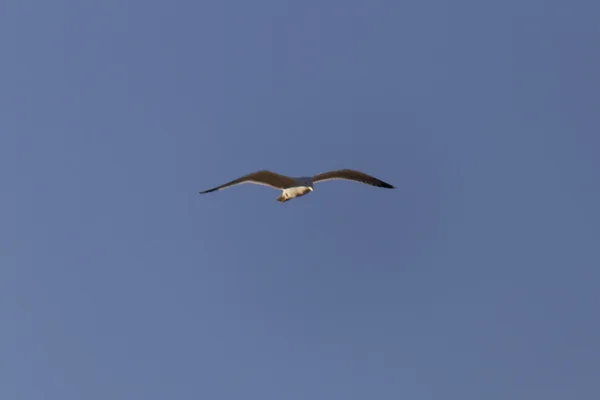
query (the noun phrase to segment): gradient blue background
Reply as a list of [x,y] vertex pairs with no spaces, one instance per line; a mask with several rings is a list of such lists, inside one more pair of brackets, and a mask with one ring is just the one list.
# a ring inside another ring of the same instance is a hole
[[[354,1],[46,1],[8,0],[0,4],[0,168],[2,179],[0,187],[0,399],[600,399],[600,291],[600,158],[600,4],[596,1]],[[394,192],[346,182],[324,183],[308,196],[280,205],[276,190],[248,185],[200,197],[197,192],[263,167],[291,175],[308,175],[338,168],[359,168],[399,187]]]

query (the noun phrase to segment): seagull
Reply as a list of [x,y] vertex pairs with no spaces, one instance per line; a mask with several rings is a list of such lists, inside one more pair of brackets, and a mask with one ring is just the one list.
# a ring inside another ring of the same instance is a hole
[[313,184],[333,180],[348,180],[355,181],[378,187],[394,189],[394,186],[362,172],[349,169],[342,169],[323,173],[310,177],[291,177],[283,175],[267,170],[258,171],[248,174],[224,184],[198,193],[203,194],[217,191],[241,184],[246,183],[250,183],[262,185],[282,190],[282,194],[275,200],[282,202],[286,202],[294,198],[303,196],[313,191]]

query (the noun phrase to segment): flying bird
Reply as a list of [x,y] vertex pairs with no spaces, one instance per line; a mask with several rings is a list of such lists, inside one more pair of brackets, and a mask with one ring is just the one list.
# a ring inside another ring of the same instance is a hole
[[355,181],[378,187],[393,189],[393,186],[372,176],[359,171],[348,169],[343,169],[323,173],[310,177],[290,177],[266,170],[254,172],[214,188],[198,192],[201,194],[209,193],[245,183],[250,183],[262,185],[282,190],[282,194],[277,199],[277,201],[286,202],[294,198],[306,195],[314,190],[314,183],[323,182],[333,180],[348,180]]

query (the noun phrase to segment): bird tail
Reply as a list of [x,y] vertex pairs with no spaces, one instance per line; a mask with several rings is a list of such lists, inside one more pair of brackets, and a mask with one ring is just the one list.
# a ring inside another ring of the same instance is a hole
[[284,202],[288,201],[291,198],[287,197],[283,192],[276,200],[283,203]]

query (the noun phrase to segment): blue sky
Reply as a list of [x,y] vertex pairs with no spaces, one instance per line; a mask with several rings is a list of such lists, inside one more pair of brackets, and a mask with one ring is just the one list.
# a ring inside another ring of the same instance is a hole
[[[325,0],[315,1],[44,1],[10,0],[0,4],[0,167],[3,176],[0,192],[0,398],[5,399],[418,399],[597,399],[600,395],[600,322],[598,318],[600,263],[600,134],[600,24],[600,5],[594,1],[440,1]],[[357,168],[398,186],[394,192],[342,181],[319,185],[312,194],[281,205],[274,190],[248,185],[200,197],[197,192],[263,167],[291,175],[309,175],[337,168]]]

